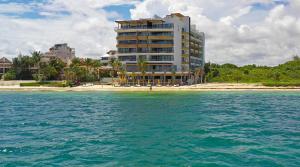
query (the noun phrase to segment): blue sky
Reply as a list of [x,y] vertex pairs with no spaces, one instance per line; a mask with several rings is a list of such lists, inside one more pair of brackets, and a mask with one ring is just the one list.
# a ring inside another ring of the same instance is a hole
[[120,17],[121,15],[123,19],[130,19],[130,9],[133,9],[134,7],[134,5],[114,5],[110,6],[104,7],[104,11],[105,10],[109,12],[116,12],[120,14]]
[[[40,9],[36,6],[34,4],[45,4],[50,2],[50,0],[0,0],[0,4],[12,4],[10,3],[22,4],[26,5],[27,4],[33,4],[32,6],[33,10],[27,12],[21,13],[8,12],[3,14],[10,16],[20,17],[34,19],[44,18],[46,16],[40,15]],[[115,5],[111,5],[103,7],[103,10],[110,12],[118,13],[119,17],[118,19],[129,19],[131,18],[130,9],[134,9],[135,5],[131,4],[119,4]],[[253,8],[251,9],[254,10],[263,10],[267,11],[273,8],[274,6],[282,4],[285,5],[289,5],[289,4],[288,0],[273,0],[273,3],[255,3],[251,4]],[[61,14],[66,14],[67,16],[68,12],[61,12]],[[221,16],[215,15],[218,17],[213,19],[216,19],[220,17]],[[115,19],[114,17],[110,19]]]
[[[122,4],[120,5],[112,5],[104,7],[103,9],[108,12],[115,12],[119,14],[120,18],[125,19],[130,19],[130,9],[133,9],[135,5],[131,4]],[[36,9],[34,10],[22,13],[16,13],[12,12],[2,13],[9,16],[13,16],[26,18],[35,19],[44,18],[45,16],[40,15],[39,12],[41,12],[39,8],[38,7],[34,7],[34,5],[33,5],[33,9]],[[14,3],[19,4],[34,4],[39,3],[44,4],[49,2],[49,0],[0,0],[0,4],[9,4]],[[69,13],[65,12],[61,14],[67,14]]]
[[76,48],[76,55],[82,57],[91,57],[96,58],[106,53],[108,50],[116,48],[116,32],[113,30],[116,25],[115,20],[126,19],[130,19],[149,18],[156,14],[162,17],[173,12],[178,12],[191,17],[192,23],[196,25],[199,31],[203,31],[206,35],[206,60],[218,63],[224,63],[229,62],[241,65],[250,64],[275,65],[288,60],[295,54],[300,55],[300,0],[182,0],[0,0],[0,56],[13,57],[21,53],[27,54],[34,50],[45,52],[55,43],[67,43],[72,47]]

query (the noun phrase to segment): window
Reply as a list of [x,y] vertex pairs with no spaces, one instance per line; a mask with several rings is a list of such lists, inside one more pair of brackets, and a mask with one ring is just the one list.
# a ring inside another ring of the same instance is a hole
[[152,50],[152,53],[172,53],[173,52],[173,48],[152,48],[151,52]]
[[151,32],[151,34],[149,35],[154,36],[173,36],[173,32]]
[[136,53],[137,51],[137,49],[135,48],[119,48],[118,51],[120,53]]
[[151,44],[173,44],[173,40],[153,40],[152,39]]
[[138,32],[138,36],[148,36],[150,34],[147,32]]
[[174,56],[172,55],[153,55],[150,57],[150,61],[174,61]]
[[149,42],[146,40],[139,40],[138,43],[141,44],[147,44]]
[[139,55],[138,58],[139,56],[139,60],[146,60],[147,58],[147,56],[145,55]]
[[172,66],[170,65],[149,65],[147,69],[148,72],[171,72],[172,70]]
[[136,61],[136,56],[120,56],[117,58],[121,61]]
[[148,48],[138,48],[138,53],[146,53],[150,50]]
[[134,72],[138,71],[138,66],[134,65],[127,65],[126,70],[129,72]]
[[135,40],[121,40],[117,42],[120,44],[136,44],[137,41]]
[[118,33],[118,36],[135,36],[138,34],[135,32],[122,32]]

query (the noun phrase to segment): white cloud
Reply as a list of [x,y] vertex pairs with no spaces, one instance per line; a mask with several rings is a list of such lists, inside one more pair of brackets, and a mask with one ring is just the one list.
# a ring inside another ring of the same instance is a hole
[[[132,18],[149,17],[157,13],[162,16],[172,12],[180,12],[186,15],[191,16],[192,22],[196,23],[198,29],[205,32],[207,37],[206,46],[206,60],[221,63],[235,63],[240,65],[247,64],[275,65],[290,59],[295,54],[300,54],[300,12],[300,0],[290,0],[288,5],[284,5],[276,4],[274,0],[237,0],[225,1],[189,0],[146,0],[136,5],[136,8],[131,10]],[[252,4],[259,3],[272,8],[269,10],[256,9]],[[160,8],[165,9],[160,11]]]
[[[172,12],[180,12],[191,17],[192,21],[198,26],[199,30],[204,31],[207,37],[206,50],[206,60],[219,63],[254,64],[275,65],[289,59],[295,54],[300,54],[300,21],[299,17],[300,4],[300,0],[289,0],[289,5],[283,5],[275,4],[273,0],[193,0],[144,0],[143,2],[136,0],[56,0],[51,0],[47,3],[42,3],[20,4],[15,3],[1,4],[0,8],[0,56],[15,57],[19,52],[26,53],[35,50],[47,51],[49,47],[56,43],[67,42],[72,47],[76,48],[76,56],[94,57],[96,58],[103,54],[110,49],[114,49],[116,43],[114,30],[115,24],[111,19],[122,17],[116,12],[107,12],[102,8],[110,5],[133,4],[137,8],[130,10],[132,19],[151,17],[155,14],[163,16]],[[4,13],[23,13],[34,10],[44,17],[39,19],[31,19],[5,15]],[[255,3],[261,3],[272,8],[268,10],[264,10],[256,9],[251,5]],[[7,5],[3,9],[2,5]]]
[[5,5],[10,7],[9,11],[13,11],[14,8],[21,12],[35,11],[45,17],[33,19],[21,17],[2,15],[0,13],[0,56],[6,56],[11,58],[16,56],[20,53],[27,54],[35,50],[47,51],[50,47],[56,43],[67,43],[76,49],[76,55],[78,56],[98,58],[109,50],[115,48],[115,39],[116,33],[114,32],[115,22],[109,19],[119,17],[118,13],[112,12],[108,13],[102,8],[110,5],[133,4],[137,2],[133,1],[123,0],[98,1],[94,0],[52,0],[46,3],[25,4],[9,3]]
[[10,3],[8,4],[0,4],[0,14],[18,13],[22,13],[27,12],[31,10],[31,6],[27,5],[25,5],[14,3]]

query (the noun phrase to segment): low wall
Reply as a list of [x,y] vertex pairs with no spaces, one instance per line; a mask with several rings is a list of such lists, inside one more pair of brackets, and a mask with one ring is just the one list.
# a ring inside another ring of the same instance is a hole
[[12,81],[0,81],[0,86],[17,86],[21,84],[19,83],[24,83],[37,82],[34,80],[14,80]]

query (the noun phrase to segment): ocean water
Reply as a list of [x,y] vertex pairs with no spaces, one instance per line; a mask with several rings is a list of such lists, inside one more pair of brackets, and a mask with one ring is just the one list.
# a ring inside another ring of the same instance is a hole
[[113,166],[252,166],[274,167],[279,166],[300,167],[300,92],[220,92],[172,93],[151,93],[143,92],[127,93],[105,92],[81,93],[67,92],[35,92],[31,93],[17,92],[0,92],[0,166]]

